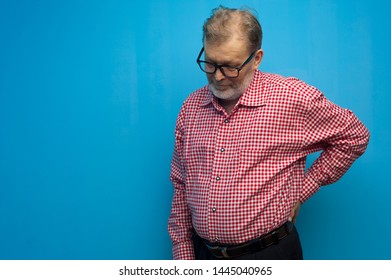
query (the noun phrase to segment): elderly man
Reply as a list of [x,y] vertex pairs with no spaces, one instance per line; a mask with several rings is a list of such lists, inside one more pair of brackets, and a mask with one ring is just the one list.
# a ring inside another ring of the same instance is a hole
[[[263,56],[261,27],[255,16],[248,10],[230,9],[221,6],[213,10],[212,16],[205,21],[203,28],[203,46],[197,59],[200,69],[206,73],[208,85],[192,93],[183,104],[176,123],[175,144],[170,177],[174,187],[174,193],[168,227],[173,244],[173,259],[303,259],[299,236],[294,223],[301,205],[323,186],[337,181],[366,149],[369,138],[369,132],[353,113],[332,103],[318,90],[295,78],[286,78],[278,75],[265,73],[258,70]],[[306,156],[322,149],[321,154],[309,169],[305,170]]]

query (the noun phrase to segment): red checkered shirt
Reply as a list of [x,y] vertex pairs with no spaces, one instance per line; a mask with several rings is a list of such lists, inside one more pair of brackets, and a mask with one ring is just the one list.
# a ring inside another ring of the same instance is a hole
[[[351,111],[343,109],[327,100],[320,91],[295,78],[285,78],[278,75],[263,73],[256,70],[252,83],[229,115],[225,111],[219,104],[207,86],[196,91],[187,98],[180,111],[177,121],[175,133],[175,144],[170,177],[174,187],[174,193],[168,227],[173,244],[173,259],[194,259],[194,251],[191,238],[195,230],[199,236],[212,242],[227,244],[238,244],[258,237],[278,227],[286,222],[293,206],[299,201],[304,202],[322,186],[332,183],[339,179],[365,150],[369,139],[369,132]],[[306,172],[305,170],[306,156],[320,150],[324,151]]]

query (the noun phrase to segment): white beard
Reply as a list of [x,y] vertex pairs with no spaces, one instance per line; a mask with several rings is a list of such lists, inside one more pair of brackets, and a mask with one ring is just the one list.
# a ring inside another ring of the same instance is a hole
[[215,96],[220,99],[228,101],[237,100],[240,98],[247,89],[251,83],[254,75],[248,74],[241,83],[237,84],[231,84],[227,86],[223,89],[222,90],[218,89],[215,85],[216,82],[212,83],[209,83],[209,87],[213,94]]

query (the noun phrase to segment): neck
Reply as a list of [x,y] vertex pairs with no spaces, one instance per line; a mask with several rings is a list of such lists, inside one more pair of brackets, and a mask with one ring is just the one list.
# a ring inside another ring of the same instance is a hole
[[228,115],[230,114],[237,103],[238,102],[238,98],[237,100],[229,100],[219,99],[219,103],[225,110]]

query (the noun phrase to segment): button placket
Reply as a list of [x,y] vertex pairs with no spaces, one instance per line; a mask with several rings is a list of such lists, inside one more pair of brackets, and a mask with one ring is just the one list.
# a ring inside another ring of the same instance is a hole
[[232,130],[229,118],[225,116],[217,127],[215,142],[215,149],[211,177],[210,193],[209,208],[210,213],[208,221],[209,236],[210,240],[218,240],[219,233],[215,231],[219,228],[219,215],[222,215],[224,211],[224,207],[220,198],[221,196],[220,194],[223,190],[226,184],[225,179],[226,174],[227,170],[227,162],[229,162],[229,158],[231,155],[228,151],[230,148],[231,142],[231,138],[226,135],[230,135],[230,130]]

